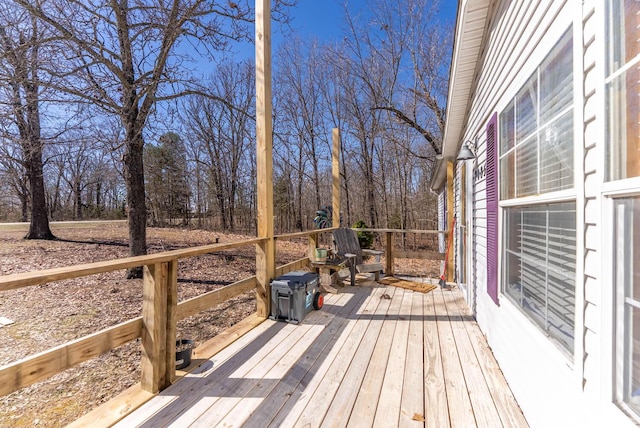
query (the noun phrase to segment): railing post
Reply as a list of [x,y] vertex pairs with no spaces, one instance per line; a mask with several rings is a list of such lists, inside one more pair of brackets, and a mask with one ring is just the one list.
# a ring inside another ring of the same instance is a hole
[[256,312],[259,317],[266,318],[270,312],[270,282],[275,276],[275,249],[273,215],[273,141],[272,128],[273,124],[272,109],[271,25],[271,0],[256,0],[255,14],[256,48],[256,146],[257,204],[257,236],[266,240],[257,245],[256,252],[256,271],[257,285],[256,289],[257,305]]
[[143,271],[143,292],[142,333],[141,340],[142,344],[141,381],[142,390],[155,393],[167,385],[166,373],[167,330],[167,297],[168,263],[157,263],[150,265],[145,265]]
[[165,383],[163,387],[161,384],[161,389],[167,387],[175,380],[176,376],[175,364],[176,358],[176,345],[177,303],[177,283],[178,259],[168,262],[167,285],[167,297],[166,340],[166,355],[165,353],[166,366]]
[[318,233],[313,233],[309,235],[308,236],[308,255],[309,259],[311,262],[315,261],[315,249],[318,248]]
[[394,239],[395,237],[394,232],[388,231],[386,233],[386,241],[385,239],[386,247],[385,252],[386,258],[385,276],[392,276],[394,273],[394,255],[393,251],[394,247]]

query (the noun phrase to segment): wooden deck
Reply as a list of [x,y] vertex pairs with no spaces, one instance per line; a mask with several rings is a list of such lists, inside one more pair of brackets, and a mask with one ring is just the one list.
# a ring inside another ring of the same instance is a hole
[[267,320],[121,421],[117,427],[188,427],[238,426],[253,427],[371,427],[449,427],[523,427],[527,424],[483,336],[458,290],[449,291],[438,289],[426,294],[373,284],[374,285],[341,288],[339,294],[326,296],[324,308],[308,315],[300,326]]

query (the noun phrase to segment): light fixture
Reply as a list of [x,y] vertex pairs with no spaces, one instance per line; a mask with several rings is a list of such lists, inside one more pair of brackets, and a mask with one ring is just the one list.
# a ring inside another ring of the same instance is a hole
[[475,157],[475,153],[476,147],[474,143],[470,141],[466,141],[462,146],[457,157],[457,160],[465,160],[474,159]]

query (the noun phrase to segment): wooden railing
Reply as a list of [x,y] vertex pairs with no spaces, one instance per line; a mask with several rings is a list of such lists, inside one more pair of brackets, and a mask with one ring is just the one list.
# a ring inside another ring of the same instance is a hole
[[355,231],[370,232],[384,234],[385,270],[386,275],[394,275],[394,264],[395,258],[408,258],[415,259],[438,260],[444,260],[445,254],[435,251],[417,251],[413,250],[409,251],[395,249],[395,238],[397,234],[441,234],[446,238],[448,231],[430,230],[400,229],[390,229],[354,228]]
[[[142,346],[141,382],[133,389],[147,393],[137,403],[170,385],[175,380],[176,322],[208,309],[236,296],[256,288],[257,280],[255,276],[247,278],[182,302],[177,302],[178,260],[186,258],[264,243],[267,238],[254,238],[241,241],[214,244],[153,254],[10,275],[0,276],[0,292],[68,279],[77,278],[139,266],[143,266],[143,301],[142,316],[0,367],[0,397],[38,382],[129,342],[140,338]],[[358,229],[385,234],[386,274],[393,274],[394,257],[426,258],[442,258],[442,254],[431,252],[399,251],[394,249],[394,235],[401,233],[447,233],[439,231],[403,230],[389,229]],[[308,256],[276,268],[276,276],[308,266],[313,257],[313,250],[318,247],[320,234],[330,232],[335,229],[322,229],[275,236],[276,241],[308,237]],[[198,355],[207,359],[220,350],[219,346],[205,345]],[[242,334],[239,330],[232,332],[224,332],[219,336],[232,336],[230,342]],[[263,318],[247,323],[247,330],[260,322]],[[133,400],[129,400],[126,407],[130,412]]]
[[[143,301],[142,316],[0,367],[0,395],[5,395],[54,375],[131,341],[141,338],[142,350],[141,390],[154,393],[165,388],[175,380],[176,322],[256,288],[256,276],[246,278],[226,286],[181,302],[177,303],[177,262],[181,259],[259,244],[267,239],[255,238],[241,241],[208,245],[153,254],[10,275],[0,276],[0,292],[62,280],[82,277],[139,266],[143,266]],[[310,259],[306,257],[275,269],[277,276],[308,265]],[[278,238],[312,235],[318,237],[318,230],[283,236]]]

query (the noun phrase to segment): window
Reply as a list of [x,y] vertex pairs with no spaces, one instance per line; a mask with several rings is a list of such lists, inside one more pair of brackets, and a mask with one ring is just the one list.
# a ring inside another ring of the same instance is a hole
[[510,103],[500,116],[500,174],[501,180],[500,199],[505,200],[573,188],[573,79],[572,32],[568,30]]
[[607,126],[606,178],[610,181],[640,176],[640,93],[638,83],[640,79],[640,2],[628,0],[614,0],[608,3],[608,48],[606,88]]
[[504,209],[505,224],[504,243],[504,293],[530,318],[567,351],[573,353],[574,331],[576,247],[576,225],[575,202]]
[[[569,192],[574,188],[573,95],[573,49],[572,30],[570,27],[559,40],[499,116],[499,153],[500,205],[503,215],[501,291],[513,303],[561,349],[573,356],[575,325],[576,250],[576,205],[574,192]],[[518,201],[523,197],[528,197],[526,204]],[[559,191],[568,191],[565,195],[557,196]]]
[[614,252],[615,258],[614,267],[617,308],[616,339],[616,386],[617,401],[640,416],[640,197],[634,197],[615,200],[614,241]]

